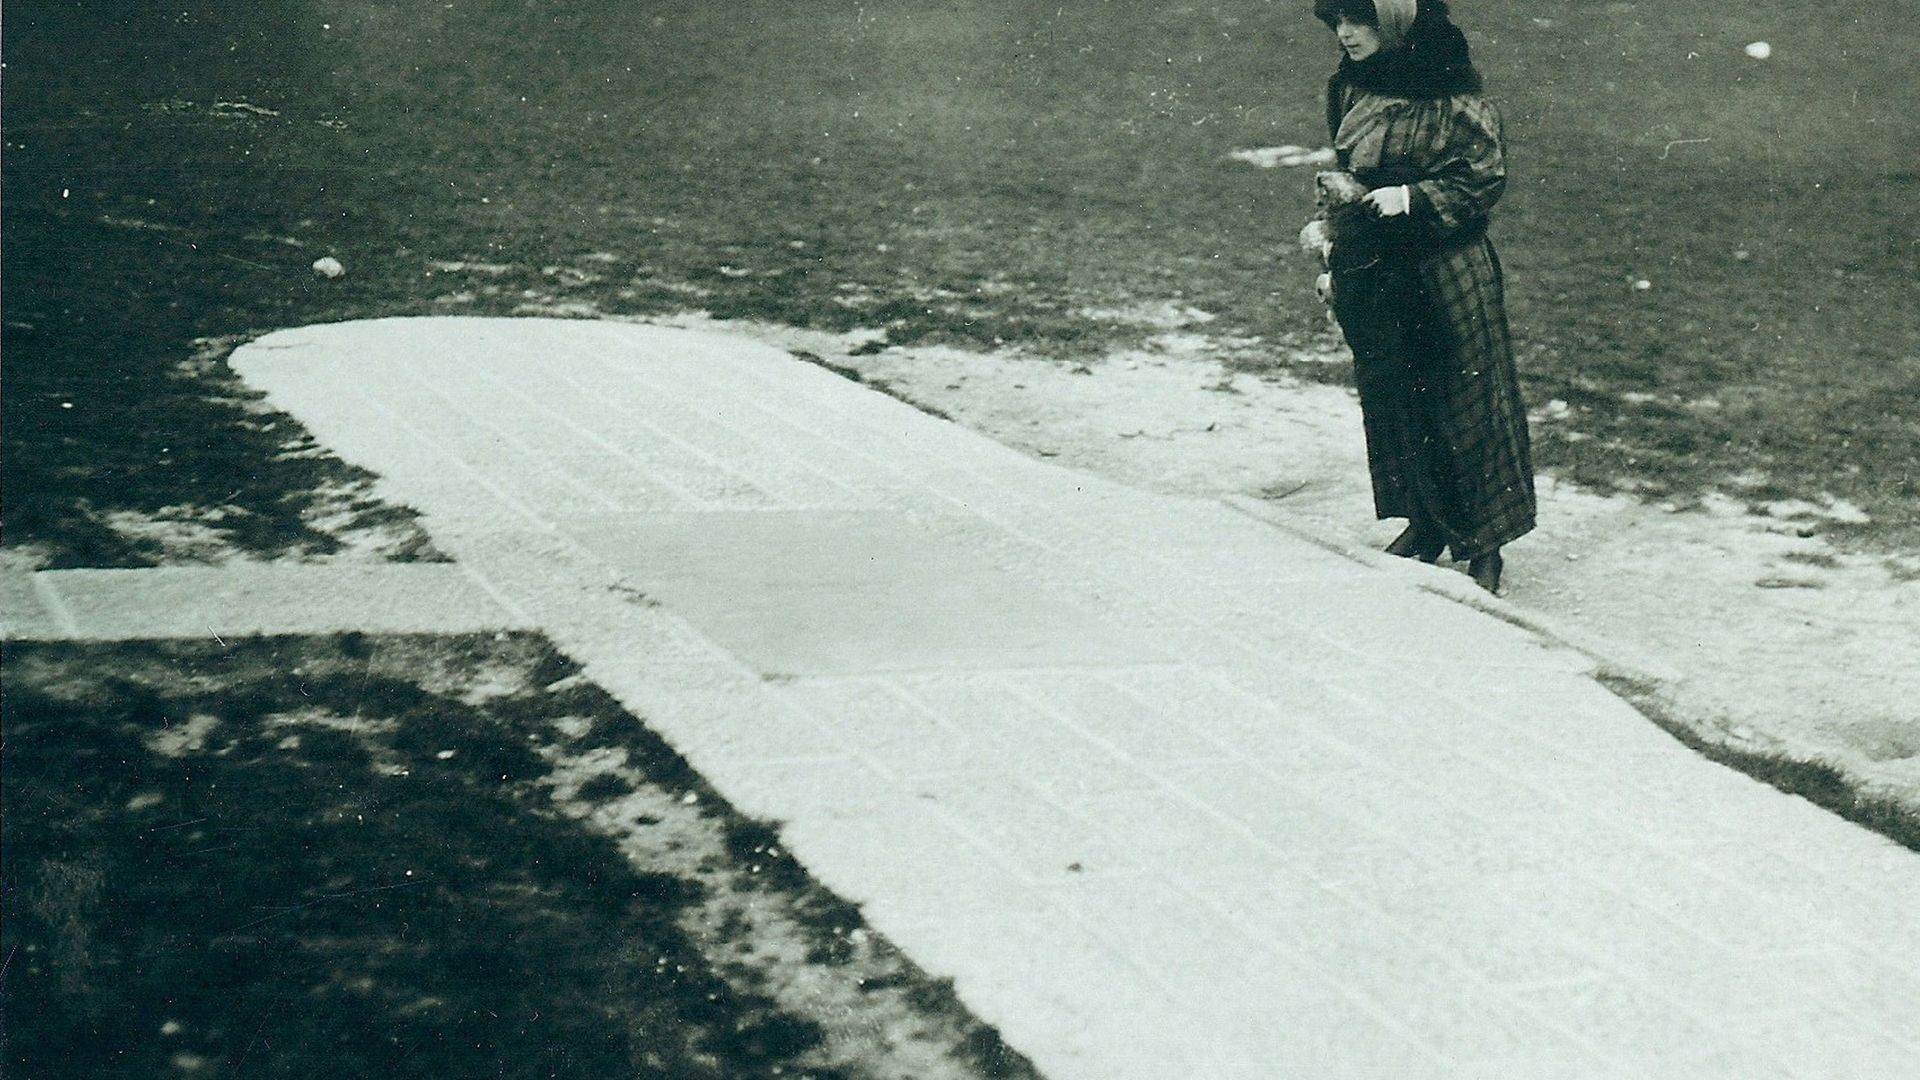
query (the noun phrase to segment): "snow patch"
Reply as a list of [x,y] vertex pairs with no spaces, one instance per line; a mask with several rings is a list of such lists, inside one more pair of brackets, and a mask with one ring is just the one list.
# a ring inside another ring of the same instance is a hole
[[1289,144],[1271,147],[1235,149],[1228,154],[1229,159],[1264,168],[1287,167],[1310,167],[1323,168],[1330,167],[1337,163],[1337,155],[1331,147],[1313,148]]

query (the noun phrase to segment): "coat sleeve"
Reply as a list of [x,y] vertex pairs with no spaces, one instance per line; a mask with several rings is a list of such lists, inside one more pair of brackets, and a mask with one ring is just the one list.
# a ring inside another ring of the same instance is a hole
[[1329,79],[1325,88],[1325,111],[1329,142],[1336,142],[1346,106],[1344,88],[1345,84],[1337,71]]
[[1439,152],[1427,177],[1410,185],[1415,210],[1442,237],[1482,224],[1505,189],[1506,179],[1502,122],[1494,105],[1477,96],[1458,99],[1441,127]]

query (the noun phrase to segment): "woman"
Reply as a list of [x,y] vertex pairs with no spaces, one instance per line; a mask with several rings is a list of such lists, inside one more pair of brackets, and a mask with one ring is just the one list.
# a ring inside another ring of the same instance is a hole
[[1510,345],[1500,264],[1486,234],[1488,213],[1505,186],[1500,114],[1485,99],[1462,32],[1449,21],[1445,0],[1315,0],[1314,15],[1332,29],[1345,56],[1327,85],[1327,118],[1340,165],[1369,190],[1354,210],[1335,222],[1331,255],[1334,313],[1353,352],[1377,515],[1408,518],[1409,526],[1386,550],[1432,563],[1448,548],[1481,586],[1497,593],[1502,569],[1501,548],[1534,527],[1535,499],[1526,419]]

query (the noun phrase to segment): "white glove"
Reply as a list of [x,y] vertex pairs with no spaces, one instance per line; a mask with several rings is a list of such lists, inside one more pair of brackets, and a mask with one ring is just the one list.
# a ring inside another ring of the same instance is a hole
[[1411,191],[1407,184],[1370,190],[1362,200],[1373,208],[1383,217],[1390,217],[1408,214],[1411,208]]

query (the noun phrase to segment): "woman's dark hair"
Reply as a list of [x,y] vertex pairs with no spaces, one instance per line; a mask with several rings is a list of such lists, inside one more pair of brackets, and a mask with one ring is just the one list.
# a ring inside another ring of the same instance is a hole
[[1335,27],[1343,17],[1362,24],[1378,26],[1379,21],[1377,11],[1372,0],[1314,0],[1313,16],[1330,28]]

